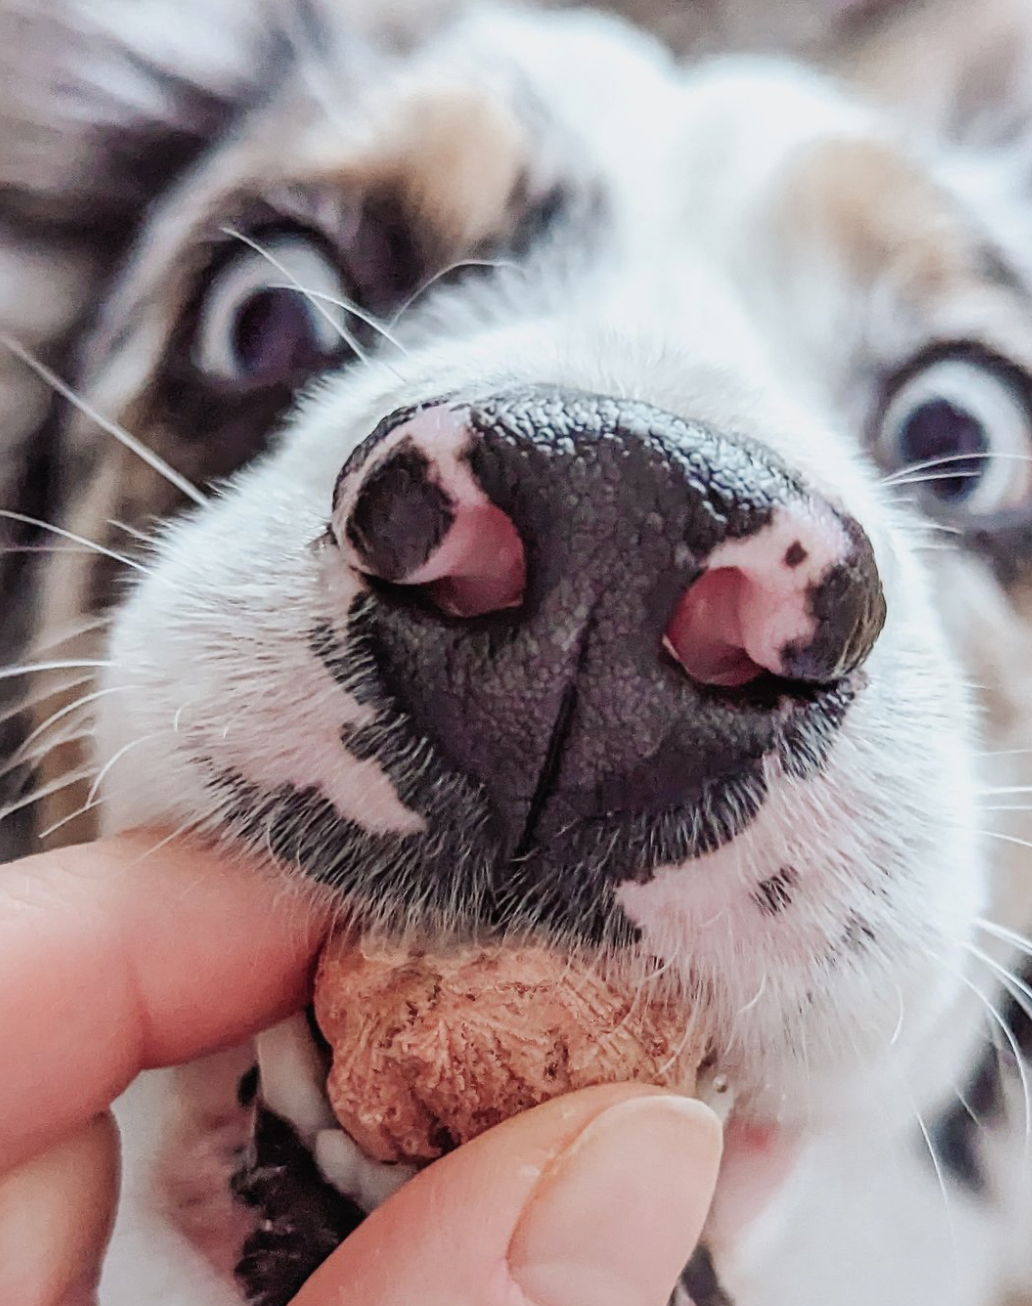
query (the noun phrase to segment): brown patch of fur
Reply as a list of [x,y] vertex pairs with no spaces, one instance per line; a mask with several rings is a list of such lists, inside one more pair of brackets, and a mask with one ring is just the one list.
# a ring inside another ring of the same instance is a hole
[[809,150],[786,183],[780,213],[783,226],[801,244],[831,246],[859,283],[872,284],[889,271],[903,292],[917,301],[931,301],[977,276],[974,245],[938,188],[897,149],[877,141],[834,139]]
[[373,113],[373,144],[348,161],[341,177],[346,188],[371,193],[390,191],[398,194],[415,223],[426,223],[441,246],[454,255],[505,235],[511,223],[510,208],[530,161],[526,128],[508,106],[474,88],[447,85],[425,87],[399,103],[392,102],[383,116]]

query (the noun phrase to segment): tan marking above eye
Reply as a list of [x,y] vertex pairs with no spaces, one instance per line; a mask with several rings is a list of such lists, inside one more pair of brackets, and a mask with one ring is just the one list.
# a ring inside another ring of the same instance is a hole
[[467,251],[505,231],[510,221],[510,204],[529,163],[529,133],[511,107],[485,90],[447,85],[425,87],[399,101],[395,98],[374,110],[362,147],[355,157],[335,165],[350,187],[356,184],[367,194],[392,187],[404,197],[411,212],[428,224],[445,247]]
[[807,150],[787,177],[777,210],[778,222],[786,238],[802,244],[815,241],[833,248],[857,281],[870,283],[889,270],[904,282],[909,293],[919,299],[936,297],[954,284],[972,280],[976,277],[975,243],[952,210],[949,199],[926,174],[887,141],[838,138],[825,141]]

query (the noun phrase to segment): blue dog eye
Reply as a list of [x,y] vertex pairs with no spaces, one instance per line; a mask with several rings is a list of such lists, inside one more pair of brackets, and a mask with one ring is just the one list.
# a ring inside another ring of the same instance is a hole
[[243,386],[298,382],[348,350],[342,331],[347,313],[341,306],[348,298],[344,275],[315,240],[300,233],[273,237],[263,244],[263,253],[244,245],[212,278],[203,298],[194,339],[193,354],[194,364],[207,375]]
[[927,467],[928,473],[936,478],[925,482],[928,494],[954,504],[973,495],[986,471],[986,455],[991,449],[991,437],[982,420],[975,414],[946,398],[936,398],[918,405],[905,416],[896,434],[899,462],[902,467]]
[[890,474],[890,483],[915,493],[933,514],[982,520],[1021,506],[1032,497],[1032,417],[1027,396],[1017,382],[1012,368],[968,357],[944,355],[911,374],[896,388],[882,414],[874,442],[874,453]]
[[303,295],[293,289],[269,288],[257,292],[240,303],[234,316],[230,346],[231,355],[240,377],[256,381],[275,380],[313,369],[335,349],[337,338],[327,341],[324,322]]

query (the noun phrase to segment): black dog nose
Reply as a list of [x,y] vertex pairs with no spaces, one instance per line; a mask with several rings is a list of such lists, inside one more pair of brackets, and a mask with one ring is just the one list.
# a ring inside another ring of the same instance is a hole
[[393,415],[348,459],[334,494],[333,535],[347,563],[367,578],[374,598],[378,668],[394,698],[452,765],[485,786],[504,825],[510,852],[525,844],[531,824],[539,836],[572,821],[679,808],[716,780],[733,777],[777,747],[784,696],[810,696],[854,673],[870,653],[884,621],[884,601],[871,544],[857,523],[820,497],[767,449],[637,402],[553,389],[531,389],[472,404],[441,403]]

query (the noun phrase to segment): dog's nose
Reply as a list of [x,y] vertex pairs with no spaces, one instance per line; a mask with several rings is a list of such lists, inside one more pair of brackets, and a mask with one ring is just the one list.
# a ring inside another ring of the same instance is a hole
[[529,810],[555,807],[554,820],[675,806],[697,793],[701,782],[731,775],[770,747],[770,724],[782,696],[835,685],[860,667],[876,641],[886,613],[873,551],[860,525],[819,495],[766,448],[637,402],[553,389],[531,389],[468,404],[446,402],[395,414],[355,451],[343,470],[334,496],[333,535],[348,565],[366,577],[374,598],[378,669],[395,698],[454,765],[486,785],[498,809],[524,831]]

